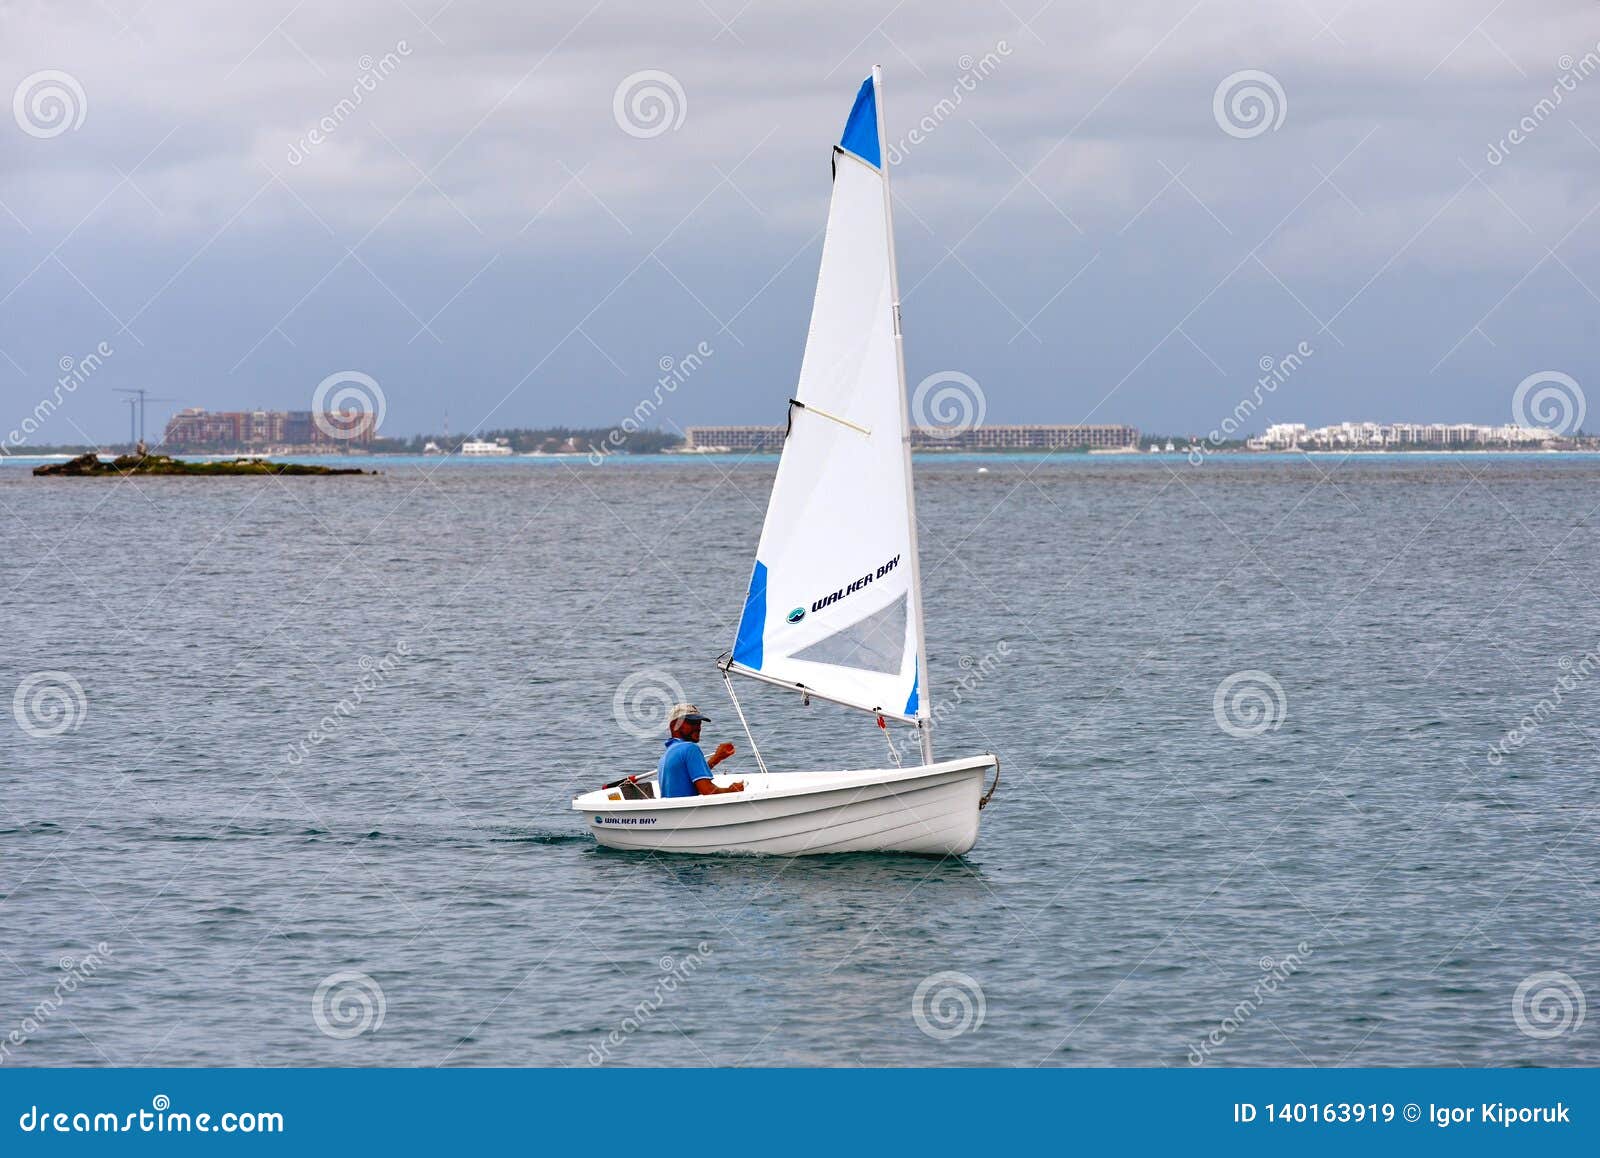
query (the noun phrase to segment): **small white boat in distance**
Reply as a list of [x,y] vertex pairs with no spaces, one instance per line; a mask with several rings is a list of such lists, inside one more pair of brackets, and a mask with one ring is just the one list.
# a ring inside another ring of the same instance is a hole
[[[788,428],[733,649],[719,664],[759,773],[714,777],[720,788],[744,780],[743,792],[659,799],[647,776],[631,777],[573,798],[600,845],[653,852],[793,855],[864,851],[961,855],[977,841],[980,812],[998,784],[999,760],[991,753],[935,762],[913,490],[910,434],[887,168],[884,164],[881,74],[876,67],[858,92],[839,144],[834,147],[832,195],[809,334],[795,395],[788,403]],[[865,713],[889,738],[889,768],[769,773],[733,691],[734,674]],[[888,729],[891,722],[915,728],[914,742],[897,746]],[[902,766],[901,748],[921,754],[919,766]]]
[[506,439],[500,439],[493,441],[478,439],[468,439],[462,443],[459,454],[466,456],[509,456],[513,454],[513,450]]

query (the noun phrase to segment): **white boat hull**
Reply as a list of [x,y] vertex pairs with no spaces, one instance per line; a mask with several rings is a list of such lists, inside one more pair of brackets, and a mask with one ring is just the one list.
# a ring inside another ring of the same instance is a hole
[[959,856],[976,844],[985,779],[998,768],[997,757],[987,754],[912,768],[789,773],[715,778],[719,786],[743,779],[747,790],[734,794],[646,800],[610,799],[615,790],[599,790],[576,797],[572,803],[600,844],[614,849],[699,854],[799,855],[867,851]]

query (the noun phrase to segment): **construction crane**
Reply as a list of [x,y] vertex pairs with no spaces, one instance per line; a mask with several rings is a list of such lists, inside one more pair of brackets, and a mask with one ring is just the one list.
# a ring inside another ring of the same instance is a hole
[[[149,395],[145,388],[113,388],[118,392],[136,396],[125,399],[130,406],[130,447],[135,447],[145,441],[145,405],[147,401],[176,401],[177,399],[167,396]],[[135,438],[134,427],[135,407],[137,411],[137,437]]]

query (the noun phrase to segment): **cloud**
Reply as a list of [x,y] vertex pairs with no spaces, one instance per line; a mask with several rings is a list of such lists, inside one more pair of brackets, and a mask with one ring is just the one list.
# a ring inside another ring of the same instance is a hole
[[[1499,165],[1484,155],[1557,81],[1560,60],[1597,50],[1591,5],[1560,0],[1485,15],[1445,3],[1277,6],[1240,2],[1047,5],[1035,16],[1008,5],[822,3],[795,9],[639,3],[344,3],[337,11],[283,0],[271,8],[7,6],[0,71],[9,86],[44,68],[70,72],[89,102],[82,127],[45,141],[15,131],[0,154],[0,381],[24,411],[56,359],[130,323],[115,373],[161,382],[196,404],[290,403],[334,368],[387,365],[392,430],[433,425],[448,392],[457,420],[604,422],[631,409],[657,358],[711,335],[725,351],[662,418],[678,422],[765,417],[796,368],[828,187],[828,150],[856,83],[874,60],[885,65],[891,138],[931,124],[895,167],[911,361],[941,358],[987,382],[993,420],[1075,420],[1087,412],[1157,428],[1207,428],[1261,353],[1290,345],[1309,318],[1339,314],[1368,345],[1324,362],[1403,394],[1411,412],[1466,419],[1499,410],[1504,388],[1549,362],[1582,377],[1594,309],[1596,221],[1588,213],[1600,156],[1600,81],[1586,79]],[[1212,111],[1218,83],[1243,69],[1269,72],[1285,93],[1283,124],[1245,140],[1221,130]],[[685,94],[682,125],[646,139],[620,129],[612,111],[618,84],[640,70],[667,71]],[[1295,384],[1266,419],[1349,417],[1338,394]],[[1433,295],[1445,283],[1459,310],[1375,318],[1363,312],[1397,293]],[[122,428],[114,400],[73,399],[80,424],[109,438]],[[1247,316],[1213,309],[1236,293],[1260,304]],[[1435,365],[1494,306],[1485,334]]]

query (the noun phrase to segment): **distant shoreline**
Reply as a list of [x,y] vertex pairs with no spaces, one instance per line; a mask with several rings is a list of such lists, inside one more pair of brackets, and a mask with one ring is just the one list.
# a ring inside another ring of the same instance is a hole
[[[1420,448],[1402,450],[1377,448],[1265,450],[1238,448],[1214,448],[1202,451],[1206,459],[1259,459],[1290,460],[1302,457],[1365,458],[1474,457],[1567,458],[1600,456],[1600,448]],[[505,465],[514,463],[579,461],[588,466],[604,466],[585,454],[439,455],[387,451],[351,454],[268,453],[239,455],[209,454],[192,456],[190,460],[201,463],[239,459],[256,459],[285,463],[301,461],[356,464],[364,462],[404,460],[438,464]],[[916,449],[913,454],[918,460],[1057,459],[1116,462],[1189,460],[1198,448],[1184,447],[1169,451],[1088,449],[1084,448],[977,450]],[[605,461],[669,462],[775,460],[779,458],[779,451],[728,451],[671,451],[647,453],[616,453],[605,456]],[[73,460],[88,452],[47,452],[0,455],[0,467],[9,461],[21,466]],[[117,455],[101,450],[98,455],[109,462]]]

